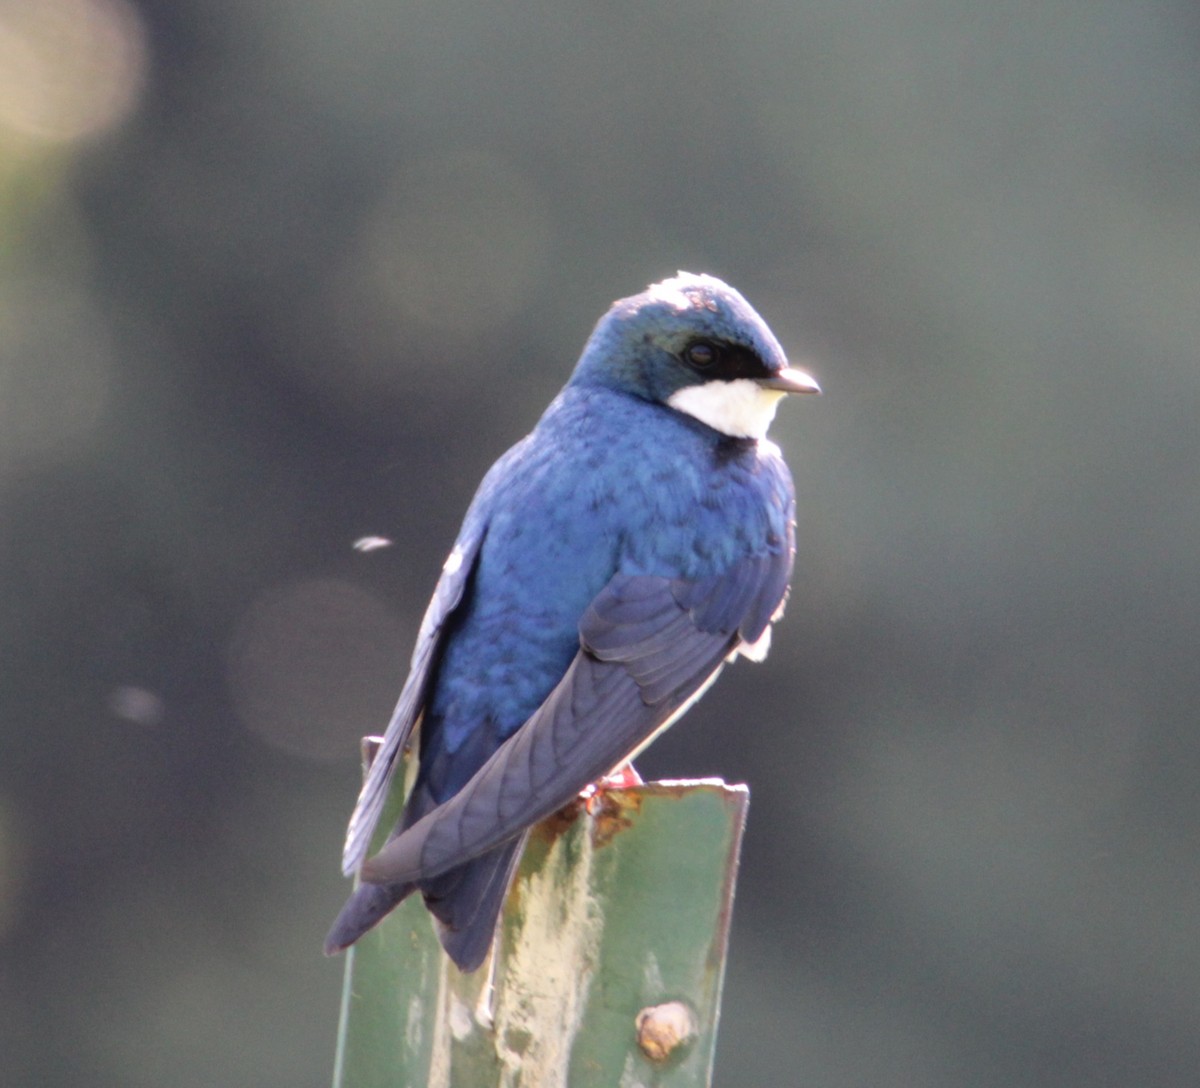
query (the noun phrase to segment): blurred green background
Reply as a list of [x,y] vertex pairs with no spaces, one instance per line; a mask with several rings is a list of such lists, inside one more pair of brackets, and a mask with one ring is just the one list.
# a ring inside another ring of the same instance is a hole
[[[1193,0],[935,0],[637,4],[347,0],[0,0],[0,1084],[324,1086],[330,1078],[341,967],[318,950],[343,893],[339,842],[358,782],[356,739],[387,721],[426,598],[476,482],[492,460],[536,422],[606,304],[680,268],[722,276],[744,292],[828,396],[784,406],[774,430],[798,481],[801,541],[795,590],[766,666],[739,665],[641,764],[652,775],[718,774],[752,784],[752,801],[718,1055],[719,1085],[1191,1088],[1200,1067],[1200,100],[1200,16]],[[395,546],[356,552],[368,533]]]

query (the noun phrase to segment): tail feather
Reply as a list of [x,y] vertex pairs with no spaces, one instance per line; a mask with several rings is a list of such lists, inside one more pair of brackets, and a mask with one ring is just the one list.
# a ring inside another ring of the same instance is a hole
[[469,973],[477,969],[484,961],[494,938],[498,921],[524,841],[523,836],[448,872],[421,887],[427,907],[437,920],[438,935],[444,949],[461,971]]
[[472,972],[482,964],[492,944],[498,920],[525,839],[521,837],[444,874],[425,884],[361,884],[350,896],[332,926],[325,943],[325,954],[333,955],[346,949],[376,925],[404,899],[419,887],[428,908],[437,920],[438,936],[447,954],[463,972]]

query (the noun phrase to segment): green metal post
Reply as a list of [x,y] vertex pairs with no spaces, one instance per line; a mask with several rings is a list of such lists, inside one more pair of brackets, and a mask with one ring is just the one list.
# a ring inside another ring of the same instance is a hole
[[478,972],[464,976],[444,956],[419,897],[412,897],[348,952],[333,1088],[610,1088],[696,1088],[710,1084],[739,848],[748,804],[748,790],[716,780],[654,783],[602,792],[587,805],[580,801],[532,830],[506,906],[493,956]]

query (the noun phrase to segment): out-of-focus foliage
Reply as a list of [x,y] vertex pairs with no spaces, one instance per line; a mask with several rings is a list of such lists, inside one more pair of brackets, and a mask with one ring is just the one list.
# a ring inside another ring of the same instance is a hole
[[[1165,1086],[1192,1084],[1200,1062],[1200,730],[1200,20],[1185,1],[1013,3],[576,4],[90,0],[0,0],[0,1084],[321,1086],[332,1064],[341,964],[322,961],[319,940],[343,893],[338,842],[357,785],[357,738],[386,720],[425,598],[475,484],[490,461],[534,423],[607,303],[679,268],[719,274],[743,290],[829,395],[783,408],[774,433],[793,466],[801,499],[798,583],[766,666],[739,665],[645,760],[651,774],[723,774],[753,789],[716,1072],[720,1085]],[[367,534],[393,546],[356,552]]]

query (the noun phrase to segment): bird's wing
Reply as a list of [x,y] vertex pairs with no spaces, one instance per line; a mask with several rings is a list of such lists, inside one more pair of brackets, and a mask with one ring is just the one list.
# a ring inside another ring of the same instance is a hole
[[348,876],[356,872],[366,856],[377,823],[385,803],[396,764],[420,715],[431,670],[446,622],[462,600],[485,535],[485,527],[468,523],[447,560],[421,624],[412,658],[410,671],[388,725],[382,743],[371,764],[349,823],[343,854],[343,872]]
[[718,575],[694,582],[646,575],[616,575],[587,609],[580,625],[581,648],[560,683],[522,727],[505,742],[458,794],[423,817],[363,864],[362,877],[373,884],[430,879],[505,842],[567,803],[583,788],[631,758],[701,696],[734,650],[761,637],[785,595],[792,562],[790,546],[775,553],[747,557]]

